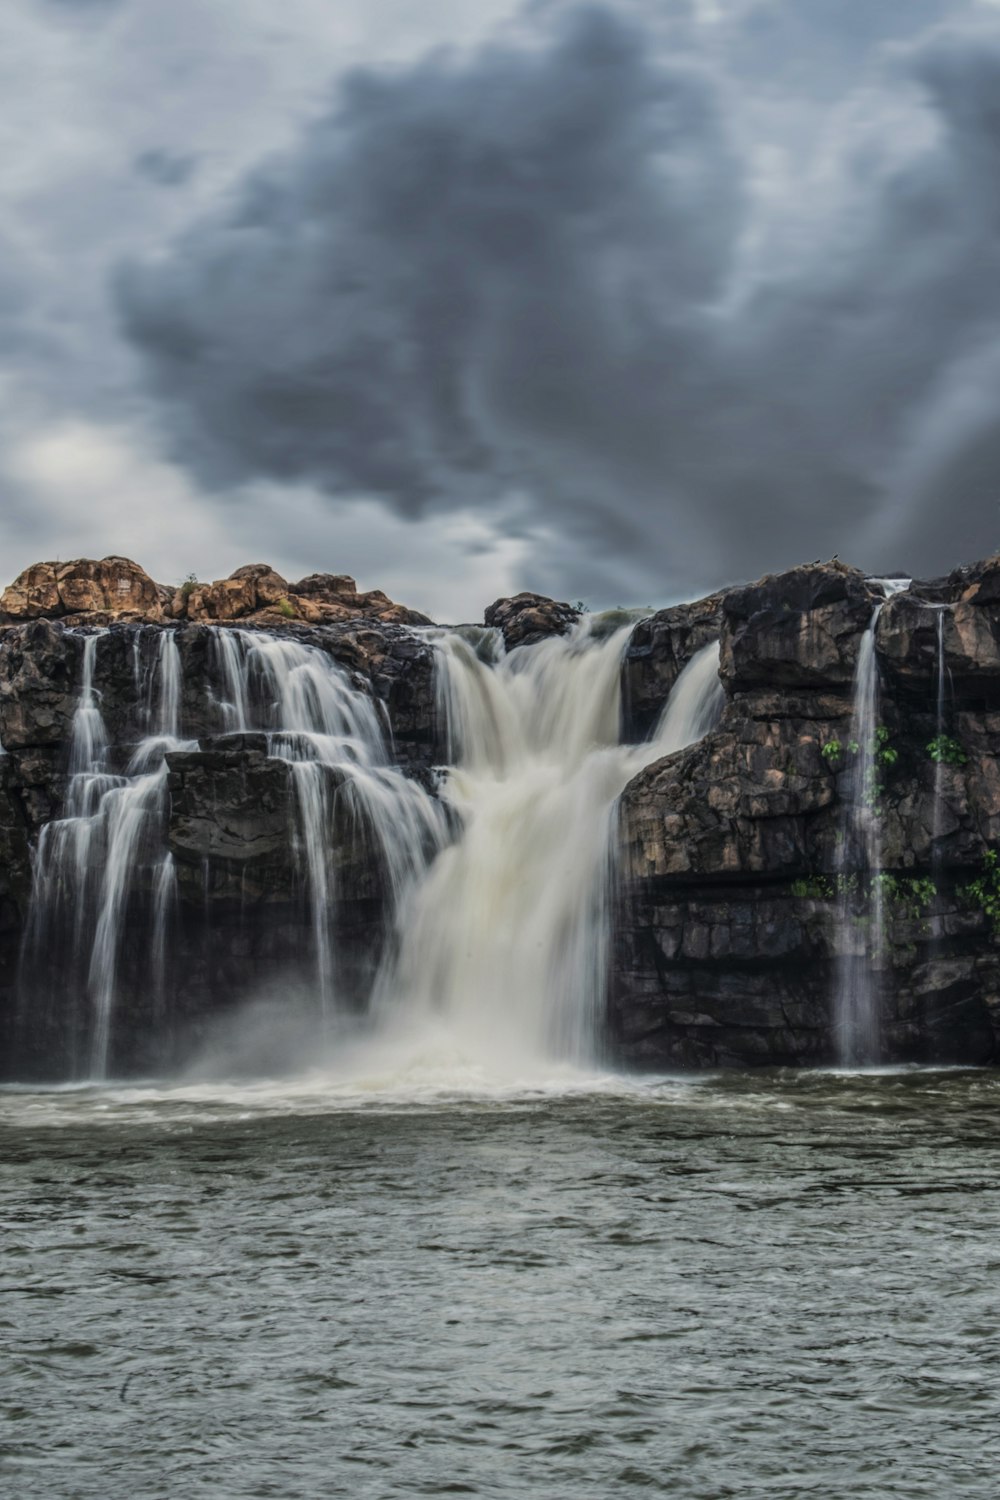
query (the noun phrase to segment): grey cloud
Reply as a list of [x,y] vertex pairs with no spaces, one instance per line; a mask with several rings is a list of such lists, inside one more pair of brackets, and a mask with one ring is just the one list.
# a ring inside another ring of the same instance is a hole
[[134,165],[137,172],[158,186],[167,187],[176,187],[185,184],[192,176],[196,168],[196,159],[193,155],[185,153],[177,153],[161,148],[151,148],[140,153],[135,159]]
[[[742,184],[710,84],[696,72],[647,62],[641,32],[596,9],[574,16],[550,47],[533,53],[488,49],[467,67],[440,56],[398,76],[355,75],[345,83],[337,107],[306,134],[295,154],[258,171],[226,214],[197,226],[164,263],[125,271],[117,284],[124,320],[175,423],[176,450],[213,484],[257,476],[318,481],[334,493],[374,491],[408,514],[531,488],[559,514],[570,512],[581,537],[607,535],[609,494],[648,484],[667,459],[670,428],[688,422],[704,337],[698,326],[723,286],[743,212]],[[624,510],[613,526],[625,537],[633,523]]]
[[[1000,66],[995,27],[944,26],[878,64],[866,103],[925,113],[935,129],[909,146],[873,135],[847,140],[836,185],[803,183],[823,232],[782,240],[780,261],[747,269],[745,231],[754,224],[749,169],[732,142],[733,81],[655,52],[637,23],[591,8],[561,21],[555,34],[522,51],[490,48],[463,62],[440,55],[395,74],[355,73],[291,152],[254,172],[226,208],[202,220],[160,260],[123,268],[115,285],[124,328],[139,353],[176,453],[206,484],[220,488],[258,477],[319,484],[332,496],[374,494],[409,516],[460,506],[513,504],[539,535],[535,584],[599,596],[701,584],[837,549],[879,566],[941,567],[959,559],[951,507],[965,506],[962,552],[1000,544],[991,484],[1000,450],[996,416],[976,384],[1000,315],[998,110]],[[821,30],[832,6],[815,0],[806,8]]]

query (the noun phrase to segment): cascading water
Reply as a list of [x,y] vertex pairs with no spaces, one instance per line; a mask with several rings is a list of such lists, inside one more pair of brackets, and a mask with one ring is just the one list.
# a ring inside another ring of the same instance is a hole
[[[612,836],[618,797],[640,767],[702,736],[722,711],[717,644],[699,652],[679,677],[653,739],[639,747],[619,744],[621,654],[631,627],[604,636],[588,619],[572,634],[507,654],[497,631],[435,633],[438,700],[454,760],[436,797],[392,764],[377,707],[324,651],[299,640],[216,627],[209,656],[209,714],[221,734],[263,734],[268,756],[287,762],[295,812],[288,835],[299,862],[312,929],[316,1008],[321,1015],[338,1014],[337,860],[355,837],[381,870],[388,929],[371,997],[370,1018],[382,1040],[421,1037],[437,1054],[507,1075],[554,1061],[580,1064],[594,1058],[606,971],[613,887]],[[182,738],[182,678],[176,631],[138,630],[132,645],[138,741],[125,763],[111,747],[94,681],[103,635],[83,641],[81,684],[73,726],[65,816],[41,831],[26,949],[27,992],[37,1004],[39,971],[78,998],[72,1075],[102,1079],[116,1063],[116,1026],[123,1015],[158,1027],[170,1022],[172,926],[179,912],[176,870],[166,842],[170,756],[198,745]],[[207,884],[203,921],[211,921]]]
[[949,606],[940,604],[936,609],[936,635],[937,657],[936,688],[936,716],[935,739],[937,750],[935,758],[932,840],[932,866],[936,876],[941,864],[941,841],[943,825],[945,764],[946,683],[947,678],[944,637],[945,614]]
[[[153,1020],[164,1020],[170,925],[177,901],[175,865],[166,845],[168,756],[172,751],[197,749],[197,742],[181,739],[181,665],[174,631],[161,631],[143,689],[143,631],[133,639],[133,676],[141,737],[123,769],[111,770],[109,741],[94,684],[100,635],[84,639],[80,692],[71,735],[69,779],[64,817],[43,827],[36,852],[32,898],[22,968],[22,1005],[37,1004],[46,987],[55,997],[68,990],[77,997],[69,1063],[71,1075],[105,1078],[114,1059],[114,1029],[120,996],[120,965],[131,906],[146,926],[144,986]],[[392,905],[446,840],[444,809],[420,786],[389,765],[382,728],[371,700],[353,687],[343,670],[319,649],[259,634],[220,629],[214,631],[215,701],[222,732],[265,731],[269,754],[288,763],[298,808],[297,828],[290,831],[299,851],[313,927],[318,1008],[325,1013],[334,1002],[335,970],[331,929],[334,900],[334,809],[342,809],[359,832],[371,837],[384,868]]]
[[332,922],[335,894],[335,813],[340,805],[359,832],[370,836],[387,883],[392,919],[405,893],[446,841],[448,830],[442,807],[424,788],[390,764],[383,730],[372,700],[354,688],[344,672],[321,651],[296,641],[247,632],[219,630],[215,635],[216,663],[223,696],[217,700],[226,732],[265,731],[269,755],[288,761],[298,808],[298,847],[312,920],[318,1005],[324,1017],[334,1010],[336,984]]
[[613,880],[612,835],[618,798],[629,780],[644,765],[701,737],[721,710],[717,644],[706,648],[685,668],[652,741],[636,747],[619,743],[621,657],[630,626],[602,640],[587,620],[569,637],[556,637],[505,656],[500,636],[478,632],[474,643],[454,633],[437,641],[439,693],[454,761],[440,792],[461,823],[459,837],[438,856],[423,882],[413,887],[400,924],[399,952],[380,978],[378,1005],[384,1031],[396,1028],[427,1039],[426,1046],[492,1073],[522,1074],[550,1061],[578,1064],[594,1060],[606,972]]
[[177,734],[180,669],[175,635],[170,631],[160,633],[156,662],[150,678],[144,716],[155,731],[139,743],[123,773],[108,768],[109,743],[93,681],[101,634],[88,636],[83,645],[81,690],[71,734],[70,773],[64,818],[43,826],[35,857],[33,893],[25,944],[27,967],[36,972],[58,955],[60,979],[76,996],[77,1012],[72,1030],[71,1072],[104,1079],[108,1070],[123,930],[130,899],[141,884],[152,888],[152,930],[147,981],[154,995],[162,995],[167,923],[174,896],[173,861],[163,842],[166,807],[167,751],[181,746]]
[[[845,802],[838,872],[840,888],[838,920],[841,944],[834,1022],[838,1061],[845,1066],[865,1066],[878,1062],[880,1043],[880,990],[875,964],[881,960],[885,945],[885,917],[882,885],[878,878],[882,868],[882,831],[877,799],[878,770],[879,684],[875,645],[878,621],[886,598],[908,586],[909,580],[874,579],[869,581],[882,589],[884,598],[875,605],[868,628],[860,643],[854,681],[850,744],[855,746]],[[867,920],[854,912],[855,900],[868,893]]]

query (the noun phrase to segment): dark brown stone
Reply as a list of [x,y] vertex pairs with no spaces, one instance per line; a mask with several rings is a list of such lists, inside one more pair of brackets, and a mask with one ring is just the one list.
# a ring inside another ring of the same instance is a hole
[[572,605],[529,592],[523,592],[510,598],[498,599],[485,610],[484,620],[486,625],[501,630],[508,651],[520,646],[534,644],[553,635],[568,634],[580,618],[581,611]]

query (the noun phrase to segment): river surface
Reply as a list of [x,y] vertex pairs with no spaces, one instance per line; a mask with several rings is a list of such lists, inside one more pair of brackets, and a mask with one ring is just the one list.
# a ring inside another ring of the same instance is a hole
[[351,1089],[312,1079],[296,1084],[0,1091],[2,1435],[0,1489],[13,1500],[205,1497],[385,1497],[458,1494],[563,1500],[654,1494],[682,1497],[995,1497],[1000,1483],[1000,1079],[995,1073],[910,1071],[858,1075],[766,1074],[641,1082],[564,1079],[534,1090],[470,1094],[445,1086]]

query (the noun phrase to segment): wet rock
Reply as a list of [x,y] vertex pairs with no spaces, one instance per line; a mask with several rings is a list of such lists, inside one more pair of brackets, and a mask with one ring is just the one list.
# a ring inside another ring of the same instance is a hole
[[723,596],[720,677],[729,692],[752,689],[849,687],[855,671],[859,641],[882,594],[858,570],[836,561],[827,564],[798,567],[782,574],[767,577],[745,588],[730,590]]
[[65,631],[61,625],[45,619],[39,619],[0,632],[0,743],[8,750],[34,746],[58,746],[68,748],[72,721],[76,707],[82,651],[82,639]]
[[485,625],[501,630],[508,651],[520,646],[534,644],[551,636],[568,634],[580,618],[582,612],[572,605],[529,592],[523,592],[510,598],[498,599],[486,609],[484,617]]
[[915,700],[936,698],[939,666],[942,655],[948,697],[954,703],[978,707],[1000,708],[1000,602],[994,602],[989,592],[981,600],[976,591],[979,585],[971,585],[960,598],[943,604],[927,601],[911,590],[888,599],[879,619],[876,646],[883,669],[897,691]]
[[650,737],[662,713],[671,689],[685,666],[699,650],[720,637],[724,591],[695,602],[664,609],[637,624],[631,635],[624,657],[622,674],[623,738],[627,743],[638,743]]
[[268,758],[266,737],[244,735],[203,742],[198,751],[179,751],[168,754],[170,803],[168,838],[170,850],[178,859],[198,863],[204,860],[268,863],[286,871],[290,867],[292,820],[290,768],[286,761]]

